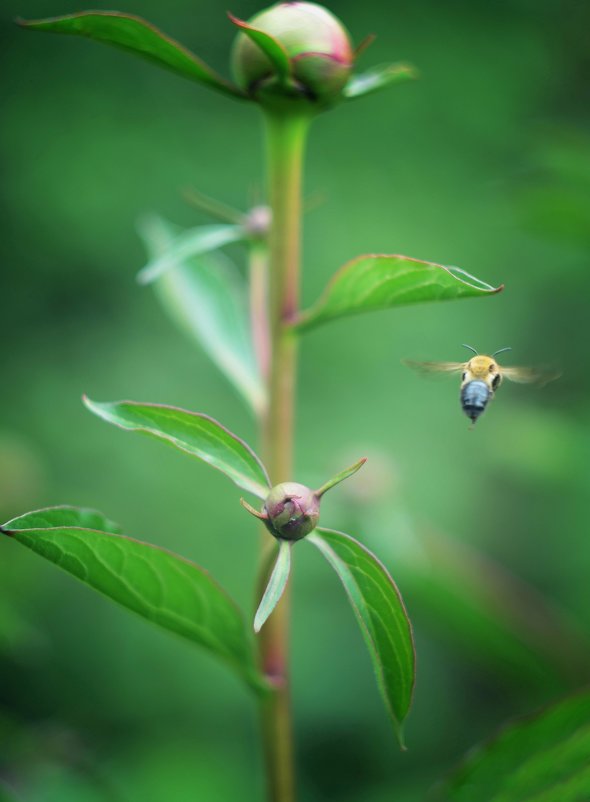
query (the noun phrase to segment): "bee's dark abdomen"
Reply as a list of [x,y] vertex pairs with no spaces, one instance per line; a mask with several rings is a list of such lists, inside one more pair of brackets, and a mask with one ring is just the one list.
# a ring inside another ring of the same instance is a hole
[[466,415],[474,422],[484,411],[491,395],[491,391],[485,382],[480,380],[473,380],[464,385],[461,390],[461,402],[462,408]]

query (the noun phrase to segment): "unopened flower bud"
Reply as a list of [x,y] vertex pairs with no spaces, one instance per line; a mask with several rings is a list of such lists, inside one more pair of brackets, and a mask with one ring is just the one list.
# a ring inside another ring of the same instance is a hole
[[320,500],[316,493],[304,485],[293,482],[284,482],[272,488],[265,501],[264,508],[268,516],[266,523],[269,530],[275,537],[288,540],[299,540],[311,532],[319,523]]
[[284,482],[273,487],[267,495],[262,511],[255,510],[246,500],[241,499],[242,506],[252,515],[263,522],[271,534],[278,539],[293,541],[300,540],[310,533],[319,524],[320,506],[321,497],[330,489],[357,472],[365,462],[367,458],[363,458],[353,465],[333,477],[318,489],[313,490],[299,483],[291,482]]
[[[253,16],[248,25],[273,37],[284,49],[290,60],[293,85],[287,89],[283,86],[284,94],[300,93],[313,101],[328,102],[337,98],[350,77],[354,56],[348,32],[339,20],[326,9],[316,3],[300,2],[281,2]],[[235,42],[232,55],[232,68],[236,82],[242,89],[255,96],[260,90],[277,84],[276,70],[261,48],[244,33],[239,33]]]

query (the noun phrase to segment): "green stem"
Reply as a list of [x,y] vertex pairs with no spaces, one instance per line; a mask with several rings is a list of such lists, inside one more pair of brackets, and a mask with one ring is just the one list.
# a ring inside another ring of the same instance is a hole
[[270,357],[270,343],[268,317],[268,249],[266,242],[252,242],[249,247],[250,314],[254,349],[258,366],[263,379],[267,381],[268,377]]
[[[271,349],[269,375],[269,403],[263,426],[263,446],[265,461],[273,484],[292,479],[292,464],[297,347],[296,339],[286,325],[298,310],[299,284],[302,168],[305,143],[310,117],[305,114],[267,111],[265,115],[269,192],[272,220],[269,242],[269,318]],[[288,672],[288,641],[290,596],[288,587],[280,602],[260,633],[259,642],[261,664],[264,672],[275,688],[274,693],[263,703],[262,724],[269,802],[295,802],[293,745]],[[268,565],[268,549],[274,546],[266,531],[263,535],[261,566]]]

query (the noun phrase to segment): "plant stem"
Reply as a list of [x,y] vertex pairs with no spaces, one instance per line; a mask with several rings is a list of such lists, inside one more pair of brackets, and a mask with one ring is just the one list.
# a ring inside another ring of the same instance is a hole
[[268,248],[265,242],[254,242],[249,247],[250,314],[254,349],[260,374],[264,380],[268,380],[270,357],[270,345],[268,315]]
[[[265,113],[269,199],[273,214],[269,242],[269,317],[271,348],[269,376],[269,403],[263,426],[263,449],[272,484],[292,479],[292,465],[297,346],[296,339],[285,324],[297,313],[299,290],[302,167],[305,142],[310,116],[281,111]],[[262,704],[262,733],[265,754],[269,802],[295,802],[293,745],[288,668],[288,641],[290,597],[288,588],[277,607],[261,631],[259,638],[260,658],[263,671],[275,688],[274,693]],[[263,536],[261,566],[268,565],[268,549],[274,546],[266,531]]]

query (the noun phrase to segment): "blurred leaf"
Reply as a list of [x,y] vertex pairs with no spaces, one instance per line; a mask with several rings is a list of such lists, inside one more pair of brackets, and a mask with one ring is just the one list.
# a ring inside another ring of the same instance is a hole
[[133,15],[107,11],[87,11],[64,16],[37,20],[18,20],[19,24],[29,29],[81,36],[109,44],[130,51],[169,69],[186,78],[209,86],[222,92],[233,96],[244,97],[244,93],[220,76],[193,53],[146,21]]
[[264,53],[273,67],[281,83],[285,83],[291,78],[291,62],[288,54],[282,43],[272,36],[267,33],[252,26],[246,22],[237,18],[228,12],[229,19],[235,25]]
[[108,527],[111,523],[97,512],[58,507],[25,514],[4,524],[3,530],[12,538],[113,600],[165,629],[172,631],[204,647],[233,666],[254,689],[262,690],[263,682],[259,674],[247,628],[236,605],[205,571],[193,563],[170,552],[145,543],[112,533],[107,529],[87,528],[90,521],[99,526],[102,520]]
[[348,99],[354,99],[377,91],[390,85],[417,78],[417,70],[411,65],[403,63],[395,63],[376,66],[362,73],[353,76],[344,88],[343,93],[344,97]]
[[392,523],[395,513],[390,508],[379,530],[375,525],[374,531],[384,534],[371,542],[388,565],[395,565],[398,579],[403,584],[405,597],[413,612],[414,619],[437,640],[445,640],[487,670],[521,684],[525,678],[529,690],[537,688],[557,690],[563,687],[564,679],[576,684],[587,675],[590,664],[590,648],[588,639],[563,612],[552,605],[549,599],[532,586],[474,547],[450,538],[439,532],[415,531],[412,525],[404,537],[401,520],[396,528]]
[[17,798],[11,790],[10,792],[8,788],[0,779],[0,802],[17,802]]
[[590,796],[590,691],[584,692],[566,699],[536,715],[511,723],[493,739],[469,754],[462,765],[437,790],[434,799],[461,802],[524,802],[586,802]]
[[245,239],[245,232],[241,225],[213,224],[189,229],[176,236],[169,239],[168,247],[147,264],[139,273],[137,279],[140,284],[149,284],[173,268],[182,264],[186,259],[217,250],[224,246]]
[[[154,288],[164,307],[172,319],[198,342],[211,359],[242,394],[254,412],[258,413],[264,409],[266,403],[265,390],[258,369],[254,353],[248,313],[247,286],[235,265],[220,252],[198,256],[185,257],[160,276],[154,284]],[[142,223],[141,234],[153,258],[169,249],[175,235],[174,228],[160,217],[153,216]]]
[[415,654],[411,624],[398,589],[386,569],[372,553],[352,537],[336,531],[319,528],[305,538],[318,548],[335,570],[343,584],[372,658],[378,682],[384,701],[392,719],[400,745],[404,748],[402,724],[410,709],[415,678]]
[[271,576],[256,613],[254,621],[254,629],[257,634],[277,605],[286,587],[290,572],[291,564],[291,550],[292,546],[291,542],[284,540],[280,540],[278,555]]
[[141,432],[163,440],[175,447],[206,462],[226,474],[235,484],[262,499],[266,498],[270,484],[264,467],[259,459],[246,443],[237,437],[215,420],[205,415],[170,406],[126,401],[108,403],[97,403],[84,396],[84,402],[88,409],[101,418],[125,430]]
[[456,267],[449,267],[397,255],[363,255],[345,264],[334,276],[321,297],[311,309],[303,312],[293,325],[298,331],[305,331],[331,320],[358,313],[429,301],[449,300],[493,294],[499,292],[503,287],[494,288]]

